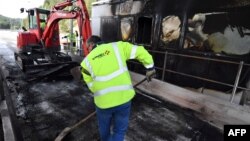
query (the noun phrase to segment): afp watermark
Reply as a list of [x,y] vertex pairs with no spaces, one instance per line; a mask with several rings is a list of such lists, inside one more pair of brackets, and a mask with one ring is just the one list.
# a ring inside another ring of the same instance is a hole
[[241,141],[249,141],[250,139],[250,125],[224,125],[224,141],[238,140]]

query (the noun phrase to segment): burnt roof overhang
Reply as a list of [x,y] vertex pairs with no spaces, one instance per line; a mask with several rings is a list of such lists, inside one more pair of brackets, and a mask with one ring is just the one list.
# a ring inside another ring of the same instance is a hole
[[220,10],[231,9],[235,9],[247,7],[250,7],[250,0],[190,0],[191,4],[193,1],[192,8],[202,10],[208,11],[211,10]]

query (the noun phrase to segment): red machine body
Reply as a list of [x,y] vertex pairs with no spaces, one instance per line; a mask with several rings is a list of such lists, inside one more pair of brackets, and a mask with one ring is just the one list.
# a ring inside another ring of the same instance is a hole
[[[46,10],[44,9],[36,8],[28,10],[27,11],[29,14],[29,30],[27,31],[19,32],[18,34],[17,45],[20,50],[25,52],[30,50],[30,48],[39,46],[42,48],[59,51],[60,50],[60,46],[59,29],[58,22],[63,19],[76,19],[78,24],[79,29],[79,33],[81,41],[81,46],[85,55],[89,54],[86,48],[86,44],[85,44],[87,39],[91,34],[91,29],[90,25],[89,16],[84,1],[80,0],[70,1],[72,0],[67,0],[64,2],[62,2],[54,6],[51,11]],[[76,3],[76,6],[74,6],[74,9],[69,11],[64,9],[69,6],[73,6],[73,3]],[[43,29],[41,25],[42,21],[43,22],[45,23],[45,27]]]
[[23,50],[23,48],[28,47],[26,46],[38,44],[38,41],[36,35],[30,32],[20,32],[18,33],[17,44],[18,50]]
[[[18,33],[17,44],[18,52],[15,53],[15,59],[17,63],[24,72],[31,68],[42,68],[43,71],[49,68],[53,67],[57,67],[62,69],[62,65],[69,67],[64,64],[72,64],[71,56],[60,51],[59,22],[60,20],[65,19],[76,19],[79,27],[80,45],[83,51],[83,56],[85,56],[89,53],[86,47],[86,41],[91,35],[91,30],[89,16],[87,11],[86,6],[83,0],[66,0],[66,1],[56,4],[50,11],[48,10],[37,8],[27,10],[29,22],[29,29],[23,28],[25,30]],[[71,6],[72,6],[71,10],[65,10],[65,8]],[[24,8],[20,10],[23,12]]]

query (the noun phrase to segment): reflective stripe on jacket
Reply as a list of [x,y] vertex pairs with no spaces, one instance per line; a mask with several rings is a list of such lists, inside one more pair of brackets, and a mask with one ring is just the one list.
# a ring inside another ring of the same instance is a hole
[[118,42],[110,43],[106,44],[102,44],[98,46],[93,50],[90,53],[86,58],[82,61],[81,66],[91,74],[89,76],[82,71],[83,78],[94,95],[94,99],[96,106],[103,109],[112,107],[123,104],[129,101],[134,97],[135,93],[127,67],[126,62],[129,59],[136,59],[140,61],[146,68],[150,68],[154,66],[152,56],[145,50],[143,46],[138,46],[125,42],[120,41]]

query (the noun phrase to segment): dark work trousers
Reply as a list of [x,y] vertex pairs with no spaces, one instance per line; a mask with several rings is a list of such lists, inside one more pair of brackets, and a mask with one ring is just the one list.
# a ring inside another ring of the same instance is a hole
[[96,108],[97,117],[98,121],[99,130],[101,138],[101,141],[123,141],[128,127],[130,111],[131,107],[131,101],[124,104],[114,107],[106,109],[101,109],[97,107]]

